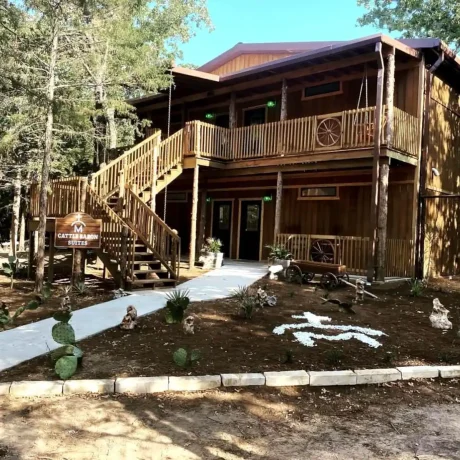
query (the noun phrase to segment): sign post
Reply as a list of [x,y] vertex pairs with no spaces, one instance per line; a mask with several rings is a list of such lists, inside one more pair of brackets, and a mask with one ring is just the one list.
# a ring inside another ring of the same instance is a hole
[[72,280],[73,284],[81,278],[81,260],[82,252],[88,249],[97,249],[101,247],[101,232],[102,220],[93,218],[88,214],[81,212],[74,212],[62,218],[57,218],[55,225],[55,235],[54,246],[57,248],[73,249]]

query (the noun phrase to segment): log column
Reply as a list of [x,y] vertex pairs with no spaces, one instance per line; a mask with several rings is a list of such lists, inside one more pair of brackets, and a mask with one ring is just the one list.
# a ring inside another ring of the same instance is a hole
[[[282,172],[278,170],[277,177],[276,200],[275,214],[274,237],[274,242],[276,242],[276,236],[280,233],[281,225],[281,213],[282,201],[283,183],[283,179]],[[281,95],[281,100],[280,121],[286,120],[288,116],[287,105],[287,101],[288,89],[287,80],[283,78],[282,82]],[[283,139],[279,139],[279,145],[282,145]]]
[[[84,281],[84,272],[82,268],[82,259],[85,264],[86,256],[86,250],[80,249],[74,249],[73,252],[72,280],[72,285],[76,285],[79,281]],[[79,212],[85,212],[86,204],[86,195],[88,182],[88,178],[82,178],[80,185],[80,195]],[[51,259],[50,262],[51,265]]]
[[190,237],[189,258],[189,265],[191,269],[195,266],[196,252],[197,221],[198,209],[198,201],[199,179],[199,166],[197,163],[194,168],[193,182],[192,199],[191,227]]
[[203,190],[200,195],[200,217],[198,234],[197,245],[198,250],[200,252],[205,240],[206,222],[206,210],[207,198],[207,194],[206,190]]
[[232,92],[231,94],[229,110],[229,128],[232,129],[237,127],[236,106],[236,96],[235,92]]
[[376,106],[374,124],[374,139],[373,160],[372,183],[371,198],[370,221],[371,222],[369,255],[367,277],[369,282],[373,281],[375,273],[376,260],[377,222],[378,207],[380,155],[381,145],[382,112],[383,104],[384,74],[384,65],[382,53],[382,44],[377,42],[375,50],[377,55],[378,72],[377,77]]
[[[377,240],[376,263],[376,277],[377,281],[384,281],[385,276],[386,258],[387,236],[388,204],[388,191],[390,162],[388,157],[380,157],[380,161],[379,166],[380,170],[379,179],[379,202],[377,222]],[[385,103],[387,110],[385,137],[387,148],[391,148],[393,138],[394,126],[394,98],[395,76],[395,50],[393,47],[387,58],[386,75],[386,98]]]

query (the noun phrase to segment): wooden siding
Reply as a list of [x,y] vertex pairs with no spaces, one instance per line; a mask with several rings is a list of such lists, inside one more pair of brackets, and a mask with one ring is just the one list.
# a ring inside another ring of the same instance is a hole
[[255,66],[268,62],[275,60],[280,59],[284,57],[291,56],[291,53],[264,54],[243,54],[234,58],[217,68],[209,72],[216,75],[224,75]]

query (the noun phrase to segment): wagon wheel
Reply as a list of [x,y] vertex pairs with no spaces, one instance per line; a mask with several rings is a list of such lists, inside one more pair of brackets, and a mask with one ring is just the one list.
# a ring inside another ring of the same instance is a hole
[[339,281],[336,276],[332,273],[328,272],[323,274],[320,281],[320,285],[323,289],[332,290],[338,286]]
[[305,283],[309,283],[310,282],[314,279],[315,275],[315,273],[311,272],[307,272],[303,274],[303,280]]
[[340,284],[341,285],[345,285],[342,280],[349,282],[350,282],[350,279],[348,273],[344,273],[340,278],[339,280]]
[[330,263],[334,263],[334,254],[335,252],[334,247],[330,240],[314,240],[311,245],[310,254],[311,260],[315,262]]
[[302,284],[302,272],[300,268],[296,265],[291,265],[286,269],[285,274],[285,278],[287,282],[292,283],[297,283]]
[[326,147],[330,147],[335,145],[339,140],[341,136],[342,128],[341,123],[338,119],[334,118],[327,118],[322,120],[317,127],[317,141],[321,146]]

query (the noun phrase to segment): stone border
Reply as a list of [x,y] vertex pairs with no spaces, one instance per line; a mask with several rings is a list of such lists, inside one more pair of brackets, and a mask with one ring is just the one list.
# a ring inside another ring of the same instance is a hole
[[382,369],[377,369],[326,371],[319,372],[302,370],[258,373],[227,374],[199,376],[180,376],[136,377],[127,378],[55,381],[24,381],[8,383],[0,383],[0,396],[23,397],[48,397],[60,395],[97,394],[151,394],[169,391],[200,391],[224,387],[261,386],[275,387],[292,386],[310,386],[314,387],[335,386],[345,386],[365,384],[379,384],[388,382],[430,378],[460,378],[460,365],[454,366],[413,366]]

